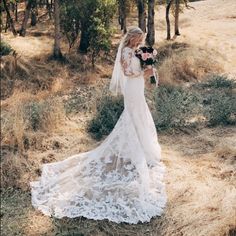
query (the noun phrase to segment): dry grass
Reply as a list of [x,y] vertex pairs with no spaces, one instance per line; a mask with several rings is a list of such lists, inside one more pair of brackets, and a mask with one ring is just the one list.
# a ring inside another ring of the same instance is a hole
[[[101,221],[88,220],[84,218],[68,219],[69,218],[59,219],[50,218],[35,210],[31,206],[30,196],[23,192],[18,190],[12,190],[13,192],[7,193],[8,190],[4,190],[4,213],[3,221],[5,224],[4,228],[5,236],[10,233],[20,235],[56,235],[57,232],[61,235],[80,235],[89,236],[122,235],[175,236],[179,235],[190,236],[221,236],[226,235],[236,227],[235,217],[235,198],[236,190],[234,185],[235,181],[235,175],[226,173],[232,166],[232,162],[224,161],[223,155],[226,160],[230,160],[236,154],[232,149],[232,145],[235,141],[235,128],[216,128],[214,129],[207,129],[189,134],[181,134],[173,136],[160,134],[159,137],[163,150],[163,160],[167,168],[165,179],[167,190],[168,203],[165,213],[160,217],[152,219],[149,223],[133,225],[125,224],[116,224],[105,220]],[[29,181],[35,174],[35,169],[42,156],[48,161],[62,160],[69,155],[68,149],[60,149],[64,156],[60,155],[56,150],[52,152],[54,157],[52,160],[50,156],[46,157],[46,151],[43,156],[33,152],[30,158],[31,162],[31,168],[27,168],[22,160],[17,158],[9,159],[8,163],[10,170],[16,172],[20,169],[18,186],[26,188]],[[97,145],[89,141],[73,143],[71,140],[68,144],[71,153],[76,153],[79,148],[86,144],[86,150],[90,149]],[[24,205],[24,214],[17,210],[18,207]],[[202,151],[202,145],[209,146],[204,153]],[[219,144],[224,140],[227,145],[223,147]],[[192,149],[192,154],[189,153],[189,149]],[[7,208],[10,212],[5,212]],[[14,228],[9,227],[14,224]],[[12,201],[16,202],[13,206]],[[185,141],[185,145],[181,144]],[[21,201],[25,198],[24,202]]]
[[[233,157],[235,160],[235,150],[231,148],[235,144],[236,136],[231,133],[235,132],[235,128],[221,128],[217,129],[205,129],[201,131],[195,132],[187,136],[182,134],[177,135],[171,141],[169,137],[162,137],[164,144],[164,160],[167,166],[168,172],[166,178],[169,199],[167,211],[161,221],[161,235],[198,235],[196,236],[205,235],[219,236],[226,235],[231,228],[236,228],[236,201],[235,197],[236,193],[235,183],[236,179],[236,174],[235,163],[232,162]],[[221,156],[225,156],[225,160],[231,160],[231,161],[223,161]],[[224,146],[220,145],[224,142]],[[170,149],[170,144],[173,147]]]
[[[202,49],[191,46],[187,46],[189,47],[177,50],[171,50],[171,54],[167,49],[167,56],[163,61],[158,70],[160,78],[160,82],[163,84],[176,84],[190,82],[195,82],[203,80],[208,74],[217,73],[222,73],[223,69],[222,67],[207,50]],[[169,44],[165,44],[167,48]]]
[[[89,150],[99,145],[86,134],[85,123],[92,117],[86,112],[70,116],[64,125],[60,122],[64,120],[64,113],[60,99],[48,106],[54,108],[41,117],[42,125],[38,132],[28,128],[29,123],[25,116],[23,105],[31,101],[41,104],[51,96],[62,95],[64,99],[69,93],[71,88],[79,86],[75,93],[76,98],[86,96],[84,100],[95,104],[96,97],[93,88],[88,97],[87,85],[91,83],[96,87],[96,82],[102,78],[109,78],[111,73],[111,66],[97,66],[94,72],[87,71],[86,63],[82,66],[83,58],[71,54],[69,65],[58,65],[58,63],[46,60],[52,49],[52,40],[47,24],[38,24],[38,31],[45,33],[39,36],[37,29],[29,29],[26,38],[3,35],[28,63],[23,62],[20,70],[25,71],[22,80],[16,80],[13,85],[11,78],[4,86],[7,90],[11,85],[13,89],[5,94],[9,97],[2,102],[2,142],[4,149],[1,165],[2,177],[2,235],[21,235],[28,236],[49,235],[69,235],[102,236],[108,235],[167,236],[230,236],[235,235],[236,230],[235,149],[236,132],[235,127],[207,129],[171,135],[165,134],[159,134],[159,138],[163,151],[163,160],[167,168],[165,181],[167,189],[168,203],[165,213],[160,217],[152,219],[149,223],[133,225],[125,224],[117,224],[106,221],[95,221],[82,218],[57,220],[46,216],[32,208],[29,190],[29,183],[39,175],[42,163],[58,161],[62,160],[73,154]],[[180,42],[175,49],[168,43],[158,44],[158,48],[163,46],[163,62],[159,69],[159,73],[162,83],[176,83],[200,80],[208,73],[214,72],[221,72],[222,66],[230,72],[235,58],[234,38],[232,34],[231,24],[226,23],[231,19],[221,20],[221,24],[208,20],[211,15],[221,11],[226,6],[231,9],[232,0],[230,0],[219,8],[206,7],[206,4],[221,3],[221,0],[210,0],[195,2],[200,8],[195,11],[191,10],[184,13],[185,18],[181,14],[181,37],[176,40]],[[160,25],[159,19],[163,19],[164,11],[161,7],[157,15],[157,40],[162,42],[165,38],[165,21]],[[216,52],[208,49],[208,45],[218,46],[229,60],[222,60],[225,64],[219,65],[215,59],[220,57]],[[14,61],[9,57],[9,65],[6,69],[8,75],[14,74]],[[106,88],[102,86],[96,89],[101,91]],[[214,36],[212,31],[219,34]],[[14,188],[5,188],[10,186]]]
[[[21,153],[30,148],[30,139],[33,136],[37,136],[37,131],[47,132],[46,133],[55,131],[61,123],[65,118],[64,106],[62,102],[56,98],[51,97],[49,92],[38,93],[38,95],[33,95],[29,93],[25,92],[15,92],[11,97],[3,102],[2,105],[1,124],[2,122],[1,131],[1,145],[10,147],[10,149],[15,148]],[[35,125],[39,128],[34,129]]]
[[30,189],[29,188],[28,183],[30,181],[31,173],[33,169],[32,164],[30,164],[28,160],[24,157],[22,157],[13,154],[6,157],[5,156],[1,162],[1,187],[5,188],[10,187],[18,189],[19,188],[25,191]]
[[[26,190],[30,189],[28,183],[32,174],[39,164],[32,162],[28,155],[29,150],[40,150],[42,151],[45,144],[45,138],[50,132],[50,135],[55,132],[65,119],[64,107],[60,100],[50,97],[50,92],[42,92],[35,95],[25,92],[15,92],[10,98],[5,100],[2,105],[1,120],[1,149],[2,147],[1,173],[2,177],[1,182],[2,187],[14,187]],[[35,111],[31,104],[37,105]],[[34,130],[34,126],[39,127],[37,130]],[[29,104],[31,107],[26,109]]]

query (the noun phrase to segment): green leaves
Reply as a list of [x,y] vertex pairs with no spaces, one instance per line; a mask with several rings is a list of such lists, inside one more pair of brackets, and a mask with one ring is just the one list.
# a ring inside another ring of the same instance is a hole
[[12,52],[13,50],[9,44],[3,41],[1,41],[0,44],[0,56],[4,56],[10,54],[11,50]]
[[155,123],[158,130],[164,130],[177,127],[181,127],[189,125],[189,121],[197,112],[198,105],[197,104],[198,100],[198,96],[196,94],[189,90],[179,87],[167,85],[163,85],[158,88],[155,95],[156,111],[154,117]]
[[110,23],[113,16],[116,10],[116,0],[88,0],[82,1],[74,0],[72,1],[62,1],[61,10],[61,27],[63,32],[66,36],[69,44],[69,49],[73,46],[77,39],[80,34],[80,51],[85,53],[89,52],[93,66],[101,51],[108,52],[110,48],[111,44],[111,34]]

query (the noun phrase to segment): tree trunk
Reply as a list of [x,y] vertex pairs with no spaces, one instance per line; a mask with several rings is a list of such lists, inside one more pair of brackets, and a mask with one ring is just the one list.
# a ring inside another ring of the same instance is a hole
[[60,47],[60,17],[60,13],[59,0],[55,0],[54,3],[54,25],[55,31],[54,40],[53,57],[55,59],[62,59],[62,55]]
[[180,0],[175,0],[175,35],[180,35],[179,28],[179,12],[180,8],[179,10],[180,6]]
[[169,13],[171,5],[173,1],[174,0],[168,0],[170,1],[167,0],[166,15],[167,30],[167,40],[170,40],[171,38],[170,26]]
[[137,0],[138,16],[138,21],[139,27],[144,31],[142,32],[146,32],[146,0]]
[[[52,13],[52,5],[49,3],[49,0],[46,1],[46,8],[47,8],[49,15],[50,20],[52,18],[51,13]],[[51,1],[52,1],[52,0]],[[51,2],[52,3],[52,2]]]
[[121,31],[122,29],[125,34],[127,31],[126,16],[126,10],[127,12],[126,5],[126,0],[119,0],[119,23],[121,27]]
[[31,14],[31,26],[35,26],[37,23],[37,17],[35,9],[32,9]]
[[155,24],[154,20],[155,10],[155,0],[148,0],[148,27],[147,25],[148,30],[146,39],[146,43],[150,46],[152,47],[154,45],[155,41]]
[[9,29],[9,17],[10,16],[6,15],[5,28],[5,32],[6,34],[8,27]]
[[23,38],[26,34],[27,23],[30,15],[30,13],[32,6],[32,2],[33,2],[32,0],[28,0],[25,11],[23,22],[21,28],[19,32],[20,36],[23,36]]
[[15,21],[18,22],[18,3],[16,1],[15,6]]
[[37,4],[36,0],[31,0],[33,1],[31,9],[31,26],[35,26],[37,23]]
[[7,22],[11,23],[10,24],[11,30],[14,36],[18,35],[17,34],[17,33],[15,29],[13,20],[10,14],[10,12],[7,5],[6,0],[3,0],[4,7],[6,11],[7,17]]
[[82,53],[87,53],[89,45],[89,37],[88,28],[86,23],[85,22],[82,26],[81,31],[80,42],[79,49],[78,51]]

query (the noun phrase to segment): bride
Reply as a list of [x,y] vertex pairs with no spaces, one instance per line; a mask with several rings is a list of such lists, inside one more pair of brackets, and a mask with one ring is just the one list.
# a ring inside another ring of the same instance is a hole
[[152,69],[141,70],[140,61],[135,55],[135,49],[143,42],[144,34],[142,30],[137,27],[132,27],[122,39],[119,46],[116,58],[110,86],[110,90],[115,94],[121,93],[124,97],[124,109],[113,130],[99,146],[90,151],[73,155],[62,161],[55,162],[42,165],[42,174],[39,180],[30,183],[31,187],[32,205],[46,215],[58,218],[67,217],[72,218],[82,216],[91,219],[99,220],[106,219],[117,223],[124,222],[135,224],[139,222],[148,222],[153,216],[159,216],[163,213],[167,200],[165,185],[162,181],[165,171],[165,167],[161,160],[161,148],[159,144],[155,127],[154,122],[144,96],[144,77],[150,77],[152,74]]

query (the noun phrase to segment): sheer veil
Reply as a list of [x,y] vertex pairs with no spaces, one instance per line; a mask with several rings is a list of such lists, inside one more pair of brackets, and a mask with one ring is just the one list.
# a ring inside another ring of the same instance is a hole
[[121,52],[122,50],[125,37],[124,35],[119,45],[118,50],[116,57],[113,71],[112,76],[110,83],[110,84],[109,88],[111,92],[115,95],[121,94],[125,95],[124,94],[125,76],[124,75],[121,64],[120,60],[121,58]]

